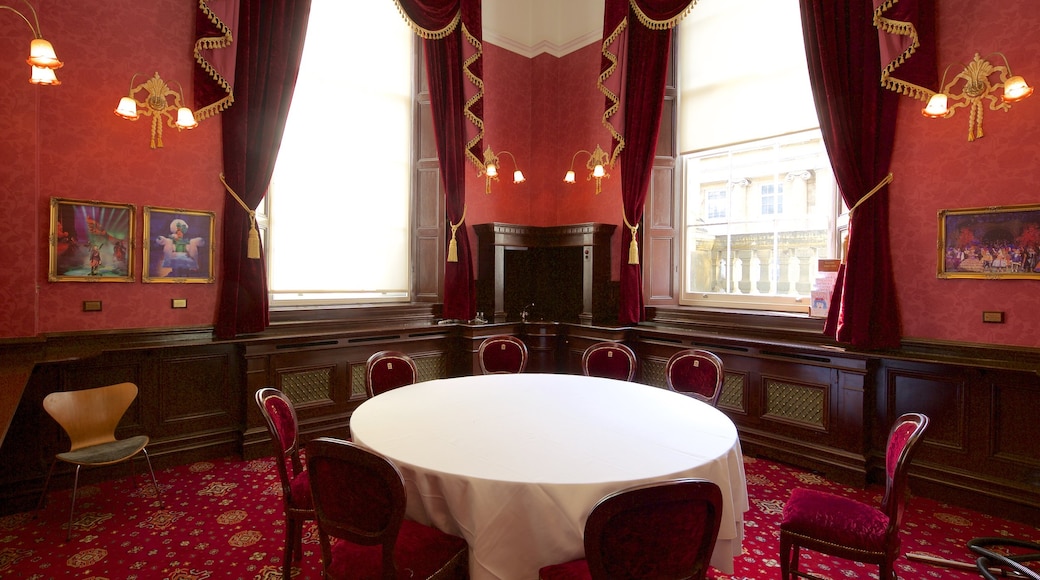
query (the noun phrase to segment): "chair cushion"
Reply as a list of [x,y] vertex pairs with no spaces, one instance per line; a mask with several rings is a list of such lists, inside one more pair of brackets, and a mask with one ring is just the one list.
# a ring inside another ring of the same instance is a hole
[[591,574],[586,559],[580,559],[564,563],[542,567],[539,571],[539,580],[560,580],[583,579],[591,579]]
[[888,517],[878,509],[854,500],[833,494],[796,487],[792,492],[783,509],[781,529],[801,535],[819,539],[829,543],[856,549],[882,553],[886,551],[886,533],[889,523]]
[[[395,546],[395,560],[397,567],[397,577],[404,579],[428,578],[432,576],[461,553],[467,550],[467,544],[464,539],[442,532],[437,529],[405,519],[402,524]],[[332,547],[332,561],[328,568],[330,578],[347,578],[361,580],[382,578],[382,551],[380,546],[364,546],[341,540],[336,540]]]
[[305,470],[297,475],[290,483],[291,498],[290,507],[296,509],[313,509],[312,494],[310,484],[309,472]]

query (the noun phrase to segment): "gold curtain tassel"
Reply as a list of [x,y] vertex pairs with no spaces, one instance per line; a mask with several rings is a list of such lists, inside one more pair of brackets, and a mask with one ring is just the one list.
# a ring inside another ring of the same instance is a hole
[[451,223],[449,220],[449,225],[451,229],[451,238],[449,242],[447,256],[447,262],[452,263],[458,262],[458,247],[456,239],[456,233],[459,227],[463,224],[468,207],[464,205],[463,213],[458,223]]
[[639,225],[633,226],[627,219],[627,215],[623,214],[624,225],[629,228],[631,233],[631,239],[629,248],[628,265],[639,265],[637,234]]
[[258,231],[255,226],[255,220],[251,224],[250,230],[248,235],[247,250],[247,257],[250,259],[260,259],[260,240]]
[[219,173],[219,179],[226,189],[243,209],[249,214],[250,226],[247,242],[247,258],[252,259],[260,259],[260,240],[256,225],[255,211],[248,206],[228,184],[223,173]]
[[453,227],[452,233],[452,237],[449,242],[448,249],[447,262],[458,262],[457,247],[457,242],[454,235],[455,231]]

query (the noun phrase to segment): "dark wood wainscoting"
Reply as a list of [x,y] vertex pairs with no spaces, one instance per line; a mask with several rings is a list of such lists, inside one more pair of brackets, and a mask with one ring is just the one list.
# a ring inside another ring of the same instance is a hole
[[[67,446],[63,432],[42,410],[42,399],[48,392],[130,381],[140,386],[140,396],[120,426],[119,435],[149,434],[154,459],[160,467],[222,456],[261,457],[271,452],[265,424],[253,400],[256,390],[271,385],[288,392],[298,408],[302,441],[319,436],[349,437],[349,416],[364,400],[364,365],[371,353],[388,348],[405,352],[416,360],[421,380],[479,373],[478,346],[488,335],[507,334],[521,337],[529,347],[529,372],[580,373],[581,355],[589,345],[602,341],[621,341],[634,349],[640,361],[637,381],[656,387],[665,387],[664,365],[674,351],[702,347],[720,355],[727,371],[719,407],[736,422],[745,453],[773,458],[820,472],[853,486],[880,480],[887,430],[898,415],[912,410],[926,413],[932,422],[910,472],[913,492],[1022,521],[1040,521],[1040,446],[1035,445],[1035,411],[1040,394],[1040,350],[905,341],[900,352],[856,353],[822,341],[813,322],[789,317],[755,325],[740,317],[661,310],[653,321],[632,328],[556,322],[508,322],[485,324],[439,324],[430,306],[359,310],[348,316],[326,312],[307,321],[277,320],[267,332],[229,342],[213,341],[206,332],[189,331],[190,341],[170,330],[49,337],[28,347],[0,344],[0,358],[17,360],[20,349],[37,356],[0,450],[0,513],[30,509],[36,501],[52,456]],[[62,470],[55,486],[70,486],[69,470]],[[88,477],[114,477],[109,472]]]

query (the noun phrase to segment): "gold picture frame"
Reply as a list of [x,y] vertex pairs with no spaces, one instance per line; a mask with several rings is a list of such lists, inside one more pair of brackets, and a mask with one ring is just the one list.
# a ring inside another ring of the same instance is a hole
[[939,211],[938,269],[937,278],[997,279],[1040,279],[1040,204],[1028,205],[998,206]]
[[133,264],[135,209],[133,205],[59,198],[52,198],[50,211],[49,268],[48,280],[52,282],[78,281],[83,282],[134,282]]
[[143,210],[144,231],[143,236],[143,268],[142,281],[146,283],[211,283],[215,281],[213,265],[215,217],[215,212],[145,206]]

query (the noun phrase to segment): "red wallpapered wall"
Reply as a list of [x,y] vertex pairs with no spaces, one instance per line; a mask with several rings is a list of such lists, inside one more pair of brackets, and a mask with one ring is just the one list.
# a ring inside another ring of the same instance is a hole
[[[1040,203],[1040,193],[1036,186],[1040,172],[1040,99],[1035,95],[1004,112],[985,109],[983,117],[984,137],[968,143],[968,108],[957,109],[952,118],[933,120],[919,114],[925,103],[901,96],[895,149],[891,169],[895,179],[889,188],[894,266],[904,337],[1040,347],[1040,311],[1037,307],[1040,280],[937,279],[938,211],[949,209]],[[1005,54],[1015,74],[1023,75],[1032,86],[1040,85],[1040,37],[1034,32],[1040,28],[1040,4],[1029,0],[1011,0],[1004,2],[976,2],[969,0],[945,0],[938,2],[939,72],[952,63],[968,63],[976,52],[985,57],[996,50]],[[1007,313],[1003,324],[982,323],[984,309]],[[958,71],[955,64],[947,79]],[[992,63],[1004,63],[998,55]]]
[[[217,178],[221,168],[219,118],[207,120],[188,133],[165,128],[163,150],[148,149],[149,118],[130,123],[111,113],[135,73],[158,73],[191,89],[192,65],[193,2],[152,3],[36,0],[43,31],[67,65],[58,71],[61,87],[37,87],[27,84],[29,28],[11,13],[0,14],[0,169],[0,193],[6,218],[0,232],[4,258],[0,286],[0,339],[73,331],[211,325],[215,318],[217,284],[141,284],[141,246],[134,247],[136,283],[47,282],[50,197],[130,203],[137,206],[137,240],[141,235],[141,209],[145,205],[215,211],[220,226],[224,192]],[[968,144],[966,109],[937,122],[920,116],[921,103],[901,96],[893,171],[891,228],[900,305],[906,337],[993,344],[1040,346],[1036,302],[1040,281],[936,279],[937,212],[941,209],[1040,202],[1034,186],[1040,143],[1040,96],[1015,105],[1009,113],[985,111],[986,138]],[[595,87],[600,48],[595,43],[558,59],[544,54],[531,59],[485,43],[485,144],[512,152],[528,180],[516,186],[511,181],[512,161],[503,160],[504,177],[485,196],[483,179],[473,175],[467,183],[469,225],[491,221],[552,225],[591,221],[620,223],[619,169],[614,170],[598,197],[579,169],[577,185],[561,182],[574,151],[608,145],[600,120],[602,99]],[[971,0],[944,0],[939,6],[939,60],[942,66],[999,50],[1006,54],[1015,72],[1035,84],[1040,83],[1040,8],[1033,0],[978,3]],[[1005,324],[982,324],[982,310],[1005,311]],[[102,300],[102,312],[82,312],[84,300]],[[186,298],[187,309],[170,309],[171,298]]]
[[[149,149],[151,117],[128,122],[112,113],[120,98],[129,92],[132,75],[142,72],[135,85],[158,72],[164,80],[180,82],[190,94],[194,61],[192,57],[195,2],[117,2],[37,0],[37,7],[43,36],[52,42],[65,67],[56,70],[61,86],[39,87],[28,84],[29,66],[25,64],[31,32],[15,14],[0,13],[0,107],[1,160],[0,190],[7,213],[0,241],[6,249],[0,293],[0,337],[20,337],[69,331],[209,325],[215,320],[216,284],[141,284],[142,206],[216,211],[219,228],[223,189],[217,177],[221,169],[219,119],[204,120],[195,130],[181,132],[165,126],[163,149]],[[50,198],[55,197],[133,204],[137,208],[134,283],[92,282],[47,282]],[[83,312],[82,302],[101,300],[101,312]],[[187,299],[187,309],[171,309],[171,298]]]

